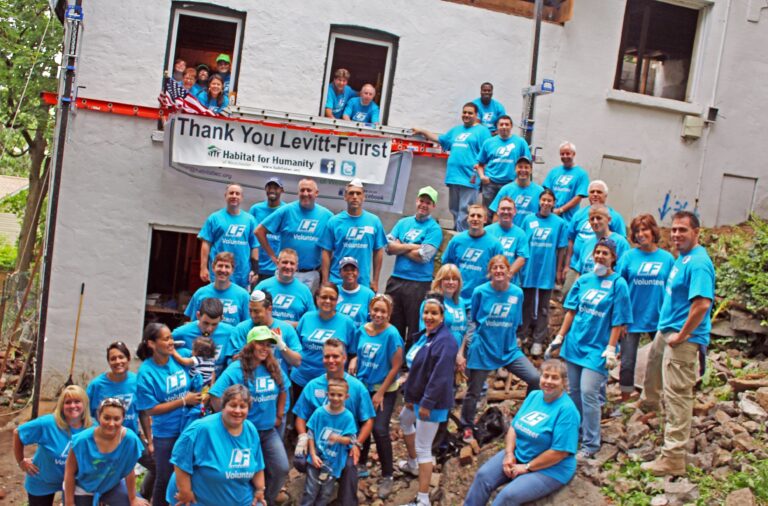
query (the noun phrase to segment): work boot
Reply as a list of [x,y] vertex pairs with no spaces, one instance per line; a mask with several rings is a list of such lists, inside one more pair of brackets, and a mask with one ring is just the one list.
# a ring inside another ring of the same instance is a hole
[[662,456],[659,456],[653,461],[641,464],[641,469],[648,471],[655,476],[682,476],[686,474],[686,467],[684,457],[675,458]]

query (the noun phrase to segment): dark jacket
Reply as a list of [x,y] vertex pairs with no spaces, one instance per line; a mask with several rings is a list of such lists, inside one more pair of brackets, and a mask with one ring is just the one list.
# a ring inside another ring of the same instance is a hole
[[427,343],[417,353],[413,361],[404,389],[405,401],[417,404],[427,409],[451,409],[454,403],[453,390],[455,362],[458,351],[458,345],[455,338],[449,328],[442,323],[433,333],[427,335]]

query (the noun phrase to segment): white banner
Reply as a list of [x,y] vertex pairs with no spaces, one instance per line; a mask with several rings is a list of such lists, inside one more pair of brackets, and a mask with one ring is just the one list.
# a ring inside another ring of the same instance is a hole
[[[287,195],[295,195],[299,181],[305,174],[286,174],[268,170],[264,171],[206,164],[200,165],[181,162],[174,157],[178,129],[175,125],[175,114],[166,126],[164,138],[164,156],[166,167],[201,181],[224,183],[236,182],[247,188],[263,190],[265,184],[269,178],[276,175],[282,178]],[[402,213],[414,154],[407,151],[390,153],[383,173],[383,181],[378,184],[365,184],[366,199],[365,206],[367,210]],[[318,183],[321,203],[333,209],[343,209],[345,205],[343,198],[345,185],[352,178],[330,179],[324,174],[309,173]]]
[[385,182],[391,148],[389,138],[352,135],[336,135],[292,127],[274,127],[252,122],[183,114],[174,114],[171,126],[173,140],[172,149],[172,160],[176,163],[201,167],[235,168],[343,181],[359,178],[365,183],[380,184]]

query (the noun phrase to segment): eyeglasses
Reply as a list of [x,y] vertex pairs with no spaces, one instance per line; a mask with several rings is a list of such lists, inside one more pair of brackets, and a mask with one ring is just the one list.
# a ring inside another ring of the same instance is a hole
[[125,405],[123,403],[121,399],[113,397],[103,399],[100,404],[100,409],[107,407],[117,407],[125,409]]

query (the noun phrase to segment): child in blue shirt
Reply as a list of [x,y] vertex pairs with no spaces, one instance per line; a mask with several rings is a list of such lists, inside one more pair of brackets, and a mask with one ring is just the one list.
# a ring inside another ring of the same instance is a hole
[[322,506],[328,503],[333,490],[334,478],[339,479],[345,466],[349,449],[356,440],[357,427],[352,413],[343,406],[348,396],[348,384],[344,379],[328,379],[328,404],[317,408],[307,423],[308,434],[309,461],[312,465],[307,467],[307,475],[304,493],[301,500],[301,506]]

